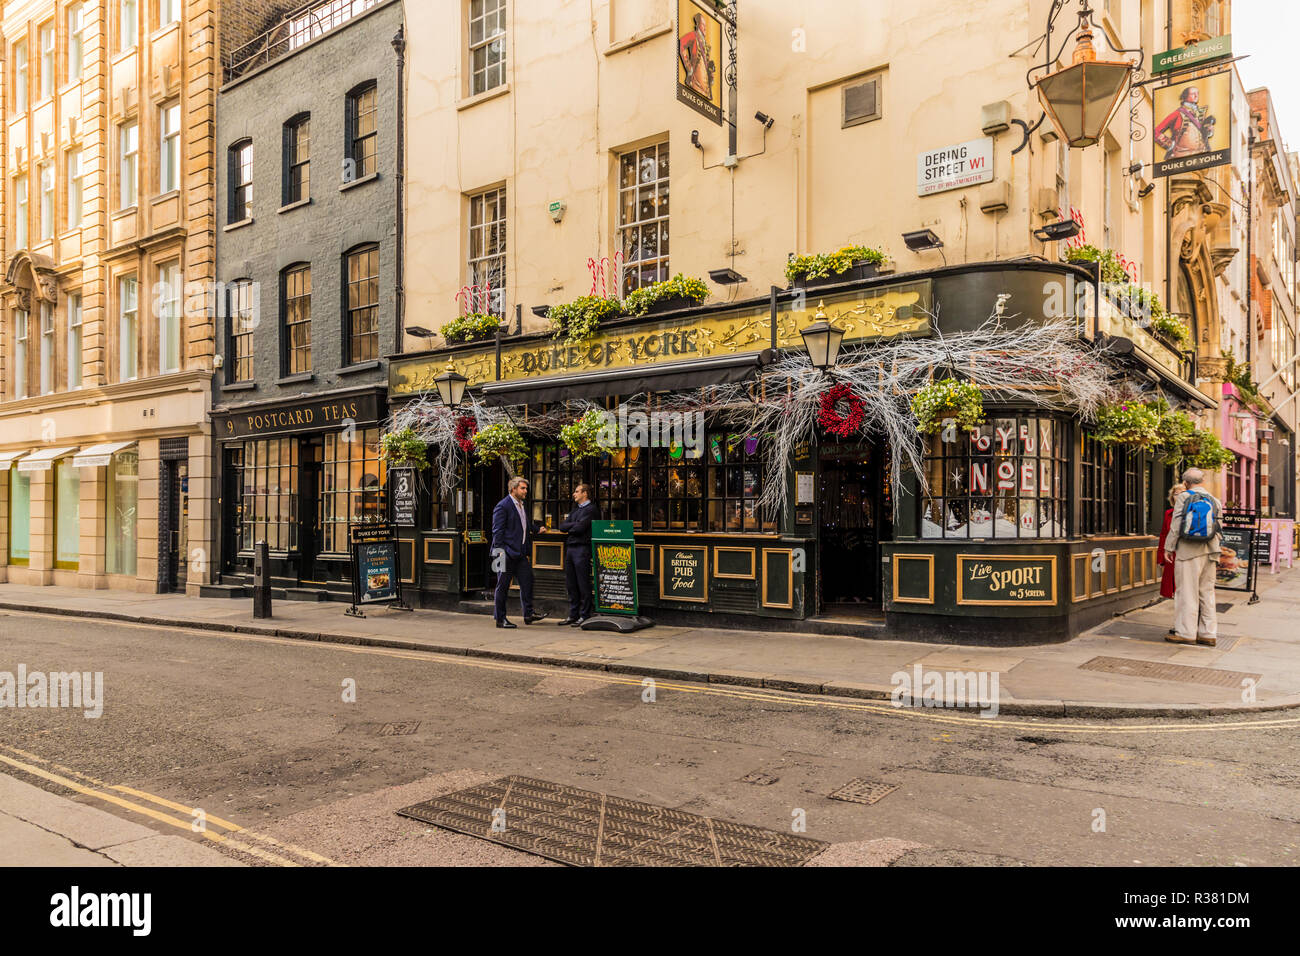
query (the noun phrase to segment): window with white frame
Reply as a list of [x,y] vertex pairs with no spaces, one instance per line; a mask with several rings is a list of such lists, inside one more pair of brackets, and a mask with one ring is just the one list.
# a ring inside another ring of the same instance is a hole
[[15,249],[26,249],[28,243],[28,226],[29,214],[28,181],[24,174],[15,179]]
[[179,189],[180,159],[180,106],[178,101],[160,107],[159,113],[160,123],[159,194],[163,194]]
[[125,50],[135,46],[137,42],[138,32],[138,0],[119,0],[118,14],[119,18],[119,46],[119,50]]
[[179,262],[162,264],[158,269],[158,280],[156,290],[157,311],[159,324],[159,372],[164,373],[179,371],[181,366],[181,291]]
[[345,174],[345,182],[367,177],[377,172],[377,152],[378,140],[377,117],[377,86],[373,81],[353,90],[347,97],[347,158],[351,161],[350,178]]
[[55,31],[53,20],[39,26],[38,35],[41,59],[40,66],[40,98],[43,100],[52,96],[55,88],[56,70],[55,55]]
[[502,187],[470,197],[468,279],[471,286],[477,287],[475,301],[470,304],[471,311],[482,311],[504,318],[505,300],[506,237],[506,188]]
[[42,241],[52,239],[54,232],[55,198],[55,184],[54,169],[52,163],[41,166],[39,174],[41,193],[40,220],[40,237]]
[[69,229],[77,228],[82,225],[83,211],[83,188],[84,184],[83,157],[81,149],[74,149],[67,154],[66,198],[67,214],[67,224]]
[[506,0],[469,0],[469,38],[470,94],[475,96],[505,84],[506,24]]
[[251,218],[253,146],[252,140],[244,140],[230,147],[228,163],[229,198],[228,223],[242,222]]
[[126,209],[137,205],[139,148],[138,135],[138,123],[132,122],[119,126],[119,209]]
[[67,306],[67,389],[76,389],[82,385],[82,343],[83,321],[82,298],[81,293],[69,293],[66,300]]
[[250,279],[242,279],[231,282],[228,288],[227,327],[227,381],[231,383],[251,381],[253,377],[253,334],[257,324],[260,301],[258,289]]
[[622,290],[624,295],[632,291],[669,278],[669,147],[667,141],[621,154],[619,162],[618,203],[618,223],[619,247],[623,257]]
[[119,277],[118,282],[119,338],[118,344],[119,354],[119,381],[134,380],[138,375],[138,297],[137,278],[133,275]]
[[49,394],[55,391],[55,346],[54,335],[55,327],[53,303],[40,302],[40,394]]
[[181,16],[181,0],[159,0],[159,26],[163,26],[178,21]]
[[28,364],[30,328],[30,315],[28,311],[19,309],[15,311],[15,325],[14,338],[15,346],[13,384],[13,398],[18,399],[26,398],[28,394]]
[[67,27],[68,35],[67,58],[67,78],[69,82],[80,78],[83,69],[84,57],[85,3],[74,3],[67,8]]
[[29,68],[27,48],[27,42],[14,43],[12,55],[14,66],[14,109],[21,111],[26,110],[29,105]]

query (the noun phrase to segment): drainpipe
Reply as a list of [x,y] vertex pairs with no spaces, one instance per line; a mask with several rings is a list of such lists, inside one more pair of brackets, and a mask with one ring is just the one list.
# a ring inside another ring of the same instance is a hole
[[405,305],[404,272],[405,208],[404,198],[405,160],[404,132],[405,128],[405,106],[404,83],[406,40],[405,42],[403,25],[393,38],[392,45],[397,55],[396,199],[397,206],[395,219],[396,235],[395,266],[396,352],[404,352]]

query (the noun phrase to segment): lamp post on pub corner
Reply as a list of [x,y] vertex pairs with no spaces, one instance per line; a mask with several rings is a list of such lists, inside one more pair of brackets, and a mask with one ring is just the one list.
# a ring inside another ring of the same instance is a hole
[[814,322],[800,331],[812,365],[827,373],[836,363],[845,331],[832,324],[824,311],[824,303],[819,302],[817,311],[814,316]]
[[[1103,29],[1102,37],[1115,55],[1137,53],[1138,60],[1099,60],[1092,41],[1095,27],[1087,0],[1080,0],[1077,25],[1064,39],[1054,56],[1051,49],[1052,23],[1063,10],[1066,0],[1053,0],[1047,23],[1045,62],[1032,67],[1026,75],[1027,83],[1037,91],[1042,106],[1064,140],[1073,148],[1085,148],[1099,142],[1141,65],[1142,50],[1115,48]],[[1065,43],[1076,33],[1076,44],[1070,65],[1053,71],[1050,67],[1060,58]],[[1039,69],[1050,71],[1035,80],[1030,77]]]

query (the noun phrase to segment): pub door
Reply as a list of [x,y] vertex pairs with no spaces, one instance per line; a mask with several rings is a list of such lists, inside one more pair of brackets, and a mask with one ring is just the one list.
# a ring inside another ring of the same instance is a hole
[[317,567],[317,557],[325,548],[321,519],[322,511],[320,499],[323,490],[324,474],[324,437],[312,436],[301,440],[299,451],[298,549],[301,563],[299,571],[300,584],[326,584],[326,567]]
[[467,481],[458,493],[457,510],[463,515],[465,538],[464,561],[464,588],[469,591],[495,588],[496,576],[491,567],[492,512],[497,503],[505,496],[508,479],[504,467],[500,463],[489,466],[473,465],[469,467]]
[[820,525],[819,529],[821,600],[824,610],[829,613],[879,606],[881,601],[881,542],[891,536],[890,497],[885,486],[887,471],[883,466],[883,442],[865,441],[859,444],[823,445],[820,460]]

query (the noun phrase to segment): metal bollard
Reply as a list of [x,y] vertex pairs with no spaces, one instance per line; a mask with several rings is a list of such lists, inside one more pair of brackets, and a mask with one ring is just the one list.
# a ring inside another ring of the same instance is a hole
[[254,584],[253,591],[253,618],[272,618],[272,600],[270,576],[269,545],[265,540],[258,540],[255,545]]

